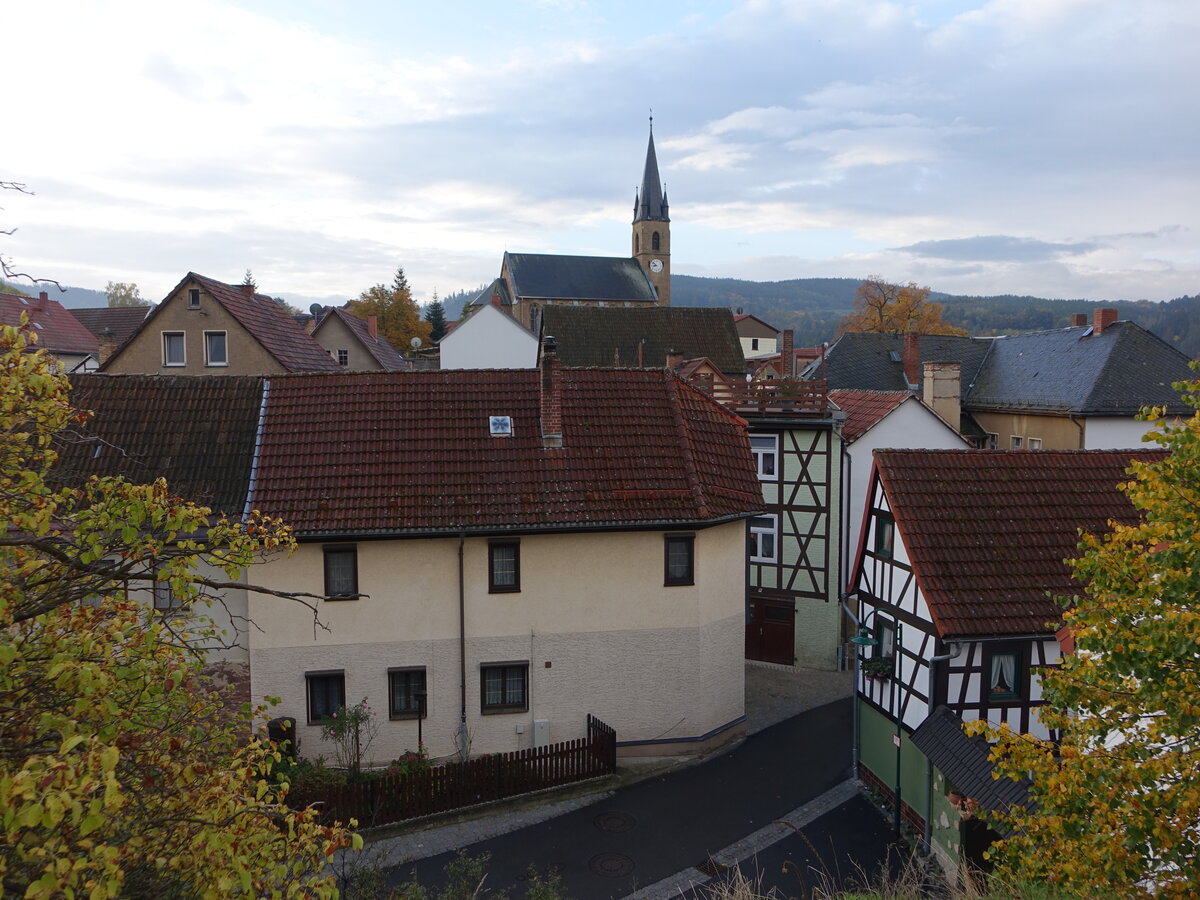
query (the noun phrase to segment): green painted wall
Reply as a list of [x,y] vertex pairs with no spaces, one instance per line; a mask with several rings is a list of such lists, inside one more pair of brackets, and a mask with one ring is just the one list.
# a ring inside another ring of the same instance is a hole
[[[896,750],[892,738],[896,726],[889,718],[867,704],[859,702],[859,721],[860,761],[881,781],[891,789],[895,783]],[[901,761],[901,800],[923,817],[928,818],[926,802],[926,758],[910,741],[907,733],[903,733],[900,751]]]

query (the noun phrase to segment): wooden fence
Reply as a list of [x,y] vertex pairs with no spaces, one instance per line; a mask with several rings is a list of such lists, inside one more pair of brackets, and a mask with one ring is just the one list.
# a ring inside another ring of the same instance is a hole
[[616,769],[616,731],[609,726],[589,714],[587,721],[587,738],[427,768],[404,775],[390,775],[315,792],[302,791],[288,796],[289,804],[297,808],[310,805],[319,806],[324,821],[357,819],[359,827],[372,827],[479,804],[614,773]]
[[800,416],[804,417],[827,416],[829,411],[826,381],[809,381],[793,378],[747,383],[716,379],[706,375],[700,375],[688,380],[690,384],[734,412],[762,415]]

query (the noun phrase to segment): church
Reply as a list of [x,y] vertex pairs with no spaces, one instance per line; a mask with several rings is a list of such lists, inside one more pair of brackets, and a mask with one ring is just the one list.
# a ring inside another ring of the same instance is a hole
[[535,335],[539,333],[544,308],[554,305],[601,307],[649,308],[670,305],[670,223],[668,201],[662,186],[656,157],[651,120],[651,127],[641,184],[635,195],[632,228],[632,255],[628,257],[603,257],[505,252],[499,277],[473,301],[475,305],[498,305]]

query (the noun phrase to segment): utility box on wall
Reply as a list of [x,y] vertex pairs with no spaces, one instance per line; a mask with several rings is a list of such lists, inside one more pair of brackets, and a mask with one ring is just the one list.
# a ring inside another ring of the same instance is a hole
[[532,744],[534,747],[547,746],[550,742],[549,738],[550,732],[549,721],[544,719],[533,720],[533,740]]

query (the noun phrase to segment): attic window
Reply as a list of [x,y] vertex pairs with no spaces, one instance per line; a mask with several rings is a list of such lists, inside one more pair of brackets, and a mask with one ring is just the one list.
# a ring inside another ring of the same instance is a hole
[[188,299],[187,308],[196,309],[200,308],[200,290],[197,288],[193,288],[188,290]]
[[512,435],[512,421],[510,416],[489,416],[489,423],[490,435],[500,437],[507,437]]
[[891,362],[895,363],[899,363],[903,361],[902,355],[900,351],[893,350],[889,352],[889,357]]

